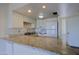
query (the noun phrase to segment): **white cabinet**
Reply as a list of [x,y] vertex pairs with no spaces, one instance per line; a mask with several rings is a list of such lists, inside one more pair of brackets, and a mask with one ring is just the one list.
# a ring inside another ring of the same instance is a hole
[[1,39],[0,40],[0,55],[5,55],[6,53],[6,45],[5,40]]
[[27,17],[24,17],[24,21],[22,21],[30,24],[31,24],[30,28],[35,28],[36,21],[37,20],[33,19]]
[[68,18],[67,21],[66,25],[67,29],[67,34],[68,32],[67,37],[67,41],[68,45],[72,46],[79,47],[79,16],[74,16],[76,17]]
[[10,27],[8,29],[8,34],[24,34],[25,30],[26,31],[24,26],[24,22],[31,23],[31,24],[30,28],[35,28],[35,20],[33,19],[27,18],[27,17],[20,14],[16,12],[14,12],[11,14],[12,18],[10,20],[12,21],[9,21],[10,25]]
[[13,28],[23,28],[23,23],[24,17],[23,16],[19,14],[14,12],[13,15]]
[[[35,27],[37,27],[36,32],[37,30],[38,35],[44,36],[48,36],[57,37],[57,17],[55,18],[51,18],[40,20],[38,18],[37,22],[37,26]],[[41,33],[41,34],[40,35],[40,33]]]
[[23,24],[24,16],[21,15],[15,12],[14,11],[11,15],[10,21],[7,22],[10,23],[8,29],[8,34],[23,34]]

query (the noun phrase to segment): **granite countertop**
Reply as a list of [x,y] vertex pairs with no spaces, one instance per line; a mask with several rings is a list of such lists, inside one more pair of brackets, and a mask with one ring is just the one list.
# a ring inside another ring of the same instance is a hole
[[58,49],[57,44],[57,38],[53,37],[40,36],[32,35],[12,35],[6,38],[6,40],[12,41],[20,44],[29,45],[35,47],[41,48],[52,51],[55,50],[57,50]]

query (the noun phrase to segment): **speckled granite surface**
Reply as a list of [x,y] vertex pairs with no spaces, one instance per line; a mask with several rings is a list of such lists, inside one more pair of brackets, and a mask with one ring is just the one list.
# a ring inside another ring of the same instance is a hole
[[55,50],[56,50],[57,46],[57,38],[51,37],[44,37],[40,36],[42,37],[38,36],[11,36],[6,39],[17,43],[18,43],[26,45],[29,45],[34,47],[43,48],[48,50],[52,50],[50,51]]
[[13,35],[14,36],[10,36],[6,38],[6,37],[3,39],[7,40],[17,43],[25,45],[29,45],[34,47],[46,49],[46,50],[58,52],[62,54],[70,55],[74,55],[78,54],[79,49],[72,48],[68,46],[67,47],[67,48],[63,50],[61,47],[62,46],[61,42],[57,42],[57,38],[52,37],[48,37],[36,36],[23,36],[25,35],[21,36]]

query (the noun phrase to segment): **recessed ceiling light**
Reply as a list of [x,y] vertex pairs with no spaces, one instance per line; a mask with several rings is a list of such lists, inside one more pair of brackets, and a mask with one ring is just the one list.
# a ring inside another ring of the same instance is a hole
[[39,16],[38,17],[42,19],[43,17],[44,19],[44,14],[43,13],[39,13]]
[[44,16],[42,15],[40,15],[39,18],[44,18]]
[[33,12],[29,9],[28,12],[29,13]]
[[42,8],[46,8],[45,4],[44,6],[43,4]]

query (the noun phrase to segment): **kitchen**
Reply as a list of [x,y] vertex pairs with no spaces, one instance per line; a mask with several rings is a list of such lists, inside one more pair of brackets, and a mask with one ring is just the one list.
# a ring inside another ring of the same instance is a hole
[[[52,51],[56,51],[60,50],[60,46],[58,46],[57,35],[58,34],[57,31],[57,23],[58,17],[57,12],[53,12],[53,13],[47,11],[46,8],[47,6],[51,6],[53,4],[49,4],[45,6],[46,5],[42,4],[43,5],[41,9],[44,9],[43,12],[44,13],[40,13],[39,14],[38,10],[33,9],[35,10],[32,11],[31,9],[30,12],[28,12],[29,10],[30,9],[35,7],[36,6],[32,7],[32,6],[36,4],[31,5],[30,3],[25,10],[25,7],[27,6],[14,10],[13,9],[11,16],[12,14],[12,19],[14,20],[10,21],[11,24],[9,25],[13,24],[11,25],[13,26],[9,26],[8,31],[9,39],[7,40],[11,40],[18,43],[23,44],[29,45],[34,47],[41,48]],[[34,16],[32,13],[34,12],[37,12]],[[37,4],[38,6],[37,7],[40,6],[41,8],[41,4]],[[44,14],[44,18],[39,17],[42,16],[43,16]],[[26,9],[28,11],[25,13]],[[29,6],[31,8],[28,9]],[[24,14],[27,14],[27,16],[25,15]],[[36,16],[38,14],[37,18]],[[43,10],[39,10],[41,11]]]

